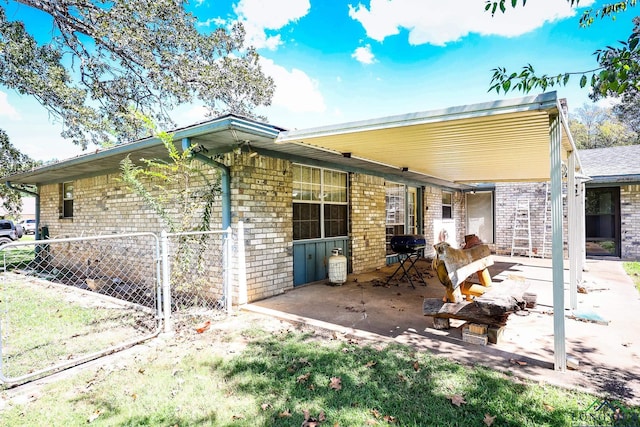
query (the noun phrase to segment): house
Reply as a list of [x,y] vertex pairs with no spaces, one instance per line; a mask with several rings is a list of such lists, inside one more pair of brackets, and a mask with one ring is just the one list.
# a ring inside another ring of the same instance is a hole
[[597,256],[613,256],[625,259],[640,260],[640,160],[640,145],[632,145],[582,150],[579,153],[585,172],[590,178],[586,183],[586,255]]
[[[228,115],[173,131],[174,142],[178,147],[198,146],[193,159],[200,161],[203,175],[222,174],[222,191],[213,227],[222,228],[244,222],[246,240],[247,301],[252,301],[279,294],[295,286],[327,278],[327,260],[334,247],[341,247],[348,259],[349,272],[366,272],[385,265],[390,254],[388,242],[394,234],[423,234],[429,243],[447,240],[456,247],[469,232],[479,232],[482,237],[492,240],[496,231],[494,211],[502,208],[486,192],[476,191],[478,182],[551,182],[550,193],[557,196],[561,190],[562,161],[569,165],[569,180],[581,169],[556,92],[539,95],[308,129],[287,131],[275,126],[232,115]],[[159,232],[163,224],[141,198],[131,193],[119,179],[119,164],[126,155],[134,160],[166,157],[166,149],[158,138],[147,138],[44,166],[5,178],[11,186],[36,185],[38,190],[36,216],[52,237],[142,231]],[[562,224],[556,201],[551,206],[554,270],[562,274]],[[557,369],[564,369],[564,337],[558,336]],[[472,200],[473,227],[467,227],[468,200]],[[557,299],[559,315],[556,322],[564,322],[561,297]],[[554,276],[554,286],[563,289],[562,276]],[[574,253],[571,258],[578,269],[580,258]]]

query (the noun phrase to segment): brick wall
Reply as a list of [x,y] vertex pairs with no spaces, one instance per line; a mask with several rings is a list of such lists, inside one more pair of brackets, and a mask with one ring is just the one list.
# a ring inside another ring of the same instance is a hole
[[[436,236],[436,231],[434,228],[434,223],[439,223],[442,219],[442,195],[443,189],[436,187],[426,186],[424,192],[425,203],[424,222],[424,232],[427,245],[425,252],[425,256],[432,257],[436,254],[432,245],[437,242],[439,236]],[[455,192],[446,190],[453,193],[452,208],[452,219],[447,221],[452,221],[455,227],[455,235],[449,236],[448,240],[451,244],[455,242],[458,246],[464,242],[464,236],[466,233],[466,210],[464,196],[461,192]]]
[[[545,213],[546,183],[500,183],[495,186],[495,249],[496,254],[511,255],[516,207],[518,199],[529,201],[532,245],[534,255],[542,256],[544,240],[547,242],[547,258],[551,257],[551,241],[550,224],[545,239],[545,214],[549,225],[551,220],[551,213],[550,206]],[[568,227],[567,220],[567,209],[566,198],[563,197],[563,241],[566,256]],[[517,246],[526,246],[525,242],[519,241]],[[566,185],[563,185],[563,193],[566,193]]]
[[253,301],[279,294],[293,287],[293,220],[292,197],[292,179],[291,162],[260,156],[251,157],[245,154],[240,155],[228,154],[225,159],[227,163],[231,163],[232,222],[243,221],[245,229],[248,301]]
[[350,177],[350,213],[351,229],[350,233],[352,269],[354,273],[370,271],[385,265],[385,182],[383,178],[353,173]]
[[[224,157],[224,163],[230,166],[232,180],[231,189],[232,225],[242,220],[245,228],[248,300],[252,301],[278,294],[293,286],[291,185],[292,181],[290,162],[263,157],[229,154]],[[50,237],[71,237],[104,234],[143,232],[159,233],[166,225],[158,217],[154,211],[146,206],[142,198],[130,192],[119,180],[119,173],[74,181],[74,218],[60,218],[60,184],[45,185],[40,188],[41,200],[41,225],[48,226]],[[218,195],[212,216],[211,229],[221,229],[221,203]],[[202,163],[197,166],[204,175],[213,179],[217,171],[208,165]],[[170,214],[179,221],[183,214],[177,205]],[[194,176],[190,183],[196,187],[202,178]],[[193,218],[200,219],[197,210]]]
[[621,256],[623,259],[640,260],[640,185],[624,185],[620,187],[621,229]]

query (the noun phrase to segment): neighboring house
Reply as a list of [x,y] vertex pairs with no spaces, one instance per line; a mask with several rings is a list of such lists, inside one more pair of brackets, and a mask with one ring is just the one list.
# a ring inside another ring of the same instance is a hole
[[640,260],[640,145],[632,145],[584,150],[580,150],[579,155],[585,172],[591,179],[586,182],[586,246],[587,255],[598,256],[615,256],[624,259]]
[[[549,164],[549,146],[564,156],[575,151],[565,133],[550,133],[556,124],[566,127],[555,92],[532,97],[487,103],[292,132],[231,114],[172,132],[177,146],[200,146],[195,158],[201,162],[202,172],[210,176],[219,172],[228,176],[215,214],[214,227],[221,228],[244,221],[246,241],[247,301],[252,301],[278,294],[295,286],[327,278],[327,261],[334,247],[341,247],[348,258],[350,272],[372,271],[395,259],[388,246],[391,237],[400,234],[424,234],[431,252],[431,244],[445,239],[457,247],[467,234],[475,233],[491,244],[499,240],[503,224],[495,211],[506,210],[496,192],[475,188],[478,182],[546,181],[560,170]],[[130,192],[119,179],[119,164],[128,154],[134,162],[142,158],[166,158],[166,150],[157,138],[149,138],[99,151],[4,178],[13,185],[36,184],[39,195],[39,226],[46,226],[51,237],[136,232],[160,232],[163,224],[141,198]]]

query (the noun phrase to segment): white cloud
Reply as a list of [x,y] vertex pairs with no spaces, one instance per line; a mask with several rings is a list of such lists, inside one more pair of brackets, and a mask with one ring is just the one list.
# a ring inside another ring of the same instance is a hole
[[[490,13],[484,11],[484,3],[477,0],[459,0],[454,3],[435,0],[371,0],[368,8],[360,2],[357,6],[349,5],[349,16],[362,24],[368,37],[381,42],[387,37],[399,34],[402,28],[409,32],[409,43],[413,45],[428,44],[441,45],[458,40],[471,33],[512,37],[524,34],[542,26],[546,22],[552,22],[576,15],[576,10],[571,8],[568,2],[555,0],[541,0],[530,2],[523,8],[520,4],[513,9],[508,1],[506,13],[497,12],[493,18]],[[582,0],[579,6],[584,7],[591,5],[595,0]]]
[[278,30],[306,15],[310,9],[310,4],[309,0],[240,0],[240,2],[234,6],[234,10],[245,27],[247,43],[252,45],[257,48],[266,48],[274,50],[282,43],[280,35],[267,35],[266,30]]
[[16,121],[21,119],[19,112],[9,103],[7,93],[0,91],[0,117],[4,116],[12,120],[16,120]]
[[272,101],[272,105],[282,107],[289,111],[297,113],[304,112],[324,112],[326,108],[323,96],[318,87],[318,83],[301,70],[295,68],[290,71],[279,65],[275,64],[272,60],[261,57],[261,65],[265,74],[273,78],[275,83],[276,88]]
[[199,27],[210,27],[212,23],[213,24],[217,27],[222,26],[226,24],[226,22],[223,18],[215,17],[214,18],[210,18],[205,21],[198,21],[196,25]]
[[359,62],[365,64],[372,64],[376,62],[375,57],[371,50],[371,46],[368,44],[363,47],[358,47],[351,56],[351,57],[356,59]]

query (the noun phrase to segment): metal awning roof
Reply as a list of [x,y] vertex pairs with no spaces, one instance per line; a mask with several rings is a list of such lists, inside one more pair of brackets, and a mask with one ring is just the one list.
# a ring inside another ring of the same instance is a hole
[[[548,181],[550,176],[549,135],[552,120],[563,114],[555,91],[536,96],[456,107],[451,108],[315,128],[282,132],[275,143],[318,148],[349,158],[368,162],[422,175],[436,179],[456,183],[500,182],[509,181]],[[575,149],[565,120],[562,142],[564,159]]]

